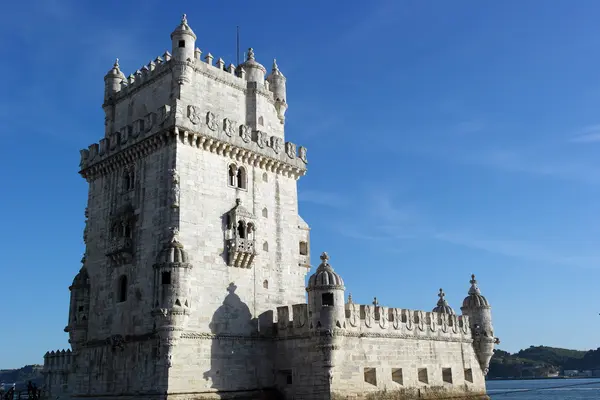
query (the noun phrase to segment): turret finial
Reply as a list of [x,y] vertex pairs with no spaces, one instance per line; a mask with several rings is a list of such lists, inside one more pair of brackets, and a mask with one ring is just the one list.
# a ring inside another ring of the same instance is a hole
[[247,61],[254,60],[255,60],[255,57],[253,48],[249,48],[248,51],[247,57]]
[[279,71],[279,69],[275,58],[273,59],[273,63],[272,70],[275,71]]
[[183,24],[187,24],[187,15],[184,13],[182,16],[182,18],[181,23]]
[[328,256],[327,252],[323,252],[320,257],[320,259],[321,259],[323,263],[327,264],[328,260],[329,260],[329,256]]
[[445,296],[445,292],[444,294],[442,287],[441,289],[440,287],[438,297],[440,297],[441,300],[443,300]]
[[348,304],[353,304],[352,294],[350,293],[349,292],[348,299]]
[[471,281],[470,279],[471,286],[468,293],[470,294],[468,295],[476,294],[480,294],[480,290],[477,285],[477,281],[474,274],[471,275]]
[[379,306],[379,302],[377,298],[378,297],[374,297],[373,303],[372,303],[375,307]]
[[117,68],[118,70],[119,66],[119,58],[116,58],[115,62],[114,63],[114,68]]
[[177,242],[178,240],[179,231],[177,227],[172,227],[170,228],[171,234],[171,242]]

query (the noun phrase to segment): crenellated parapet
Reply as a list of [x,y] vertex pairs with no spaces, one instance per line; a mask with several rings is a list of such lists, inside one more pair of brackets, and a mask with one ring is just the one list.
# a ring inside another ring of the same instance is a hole
[[309,335],[311,331],[307,304],[297,304],[290,306],[285,306],[277,307],[277,317],[274,323],[276,330],[275,330],[277,337],[281,339]]
[[48,352],[44,355],[44,365],[43,369],[44,373],[49,373],[47,372],[55,373],[59,372],[66,373],[70,371],[73,364],[72,363],[74,356],[70,349],[64,350],[60,350]]
[[346,314],[346,330],[351,334],[382,337],[395,336],[419,339],[450,341],[471,341],[471,330],[468,316],[460,316],[443,313],[387,307],[378,305],[361,305],[348,302],[345,306]]

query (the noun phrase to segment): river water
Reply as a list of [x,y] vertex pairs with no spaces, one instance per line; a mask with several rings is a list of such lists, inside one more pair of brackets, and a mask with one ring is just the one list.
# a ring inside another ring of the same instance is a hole
[[523,380],[487,381],[487,391],[492,400],[592,400],[600,400],[600,378],[598,379],[556,379],[534,380]]

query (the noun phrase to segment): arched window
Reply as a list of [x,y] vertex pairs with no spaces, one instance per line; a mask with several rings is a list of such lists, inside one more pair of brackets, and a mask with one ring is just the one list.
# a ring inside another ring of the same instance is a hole
[[263,244],[263,251],[268,252],[268,242],[265,241]]
[[236,186],[236,171],[237,169],[235,165],[234,164],[230,164],[228,170],[228,184],[231,186]]
[[269,284],[268,281],[269,280],[264,280],[263,284],[263,288],[268,289]]
[[262,126],[264,126],[264,120],[262,116],[261,115],[258,119],[258,124]]
[[237,171],[237,187],[239,188],[246,189],[247,186],[246,181],[246,171],[244,167],[239,167]]
[[245,239],[246,237],[246,229],[245,225],[243,221],[239,221],[238,224],[237,231],[238,229],[238,237],[242,239]]
[[254,238],[254,234],[255,228],[253,223],[249,223],[246,230],[247,236],[248,239],[252,239]]
[[122,275],[119,279],[118,288],[118,302],[123,302],[127,300],[128,283],[126,275]]
[[266,207],[264,208],[263,208],[262,212],[262,216],[266,218],[268,217],[268,211]]
[[268,175],[265,171],[262,176],[263,182],[268,182]]

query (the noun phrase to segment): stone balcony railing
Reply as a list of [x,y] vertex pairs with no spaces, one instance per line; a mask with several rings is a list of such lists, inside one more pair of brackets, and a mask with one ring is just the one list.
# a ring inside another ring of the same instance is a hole
[[227,240],[227,245],[229,256],[228,262],[230,266],[233,266],[243,268],[250,268],[254,258],[257,253],[254,239],[249,239],[236,238]]
[[106,254],[113,262],[120,265],[130,263],[133,258],[133,242],[131,238],[125,237],[120,237],[114,239],[110,242],[108,250]]

